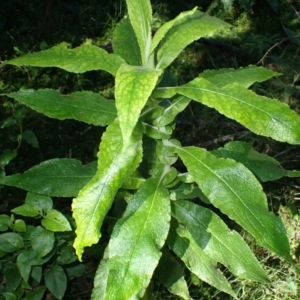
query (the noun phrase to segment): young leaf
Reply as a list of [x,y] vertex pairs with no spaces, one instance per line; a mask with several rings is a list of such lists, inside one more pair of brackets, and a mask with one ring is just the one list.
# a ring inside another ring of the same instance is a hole
[[151,5],[149,0],[126,0],[129,18],[137,40],[139,45],[143,66],[147,65],[150,54],[151,38],[151,30],[152,14],[152,10]]
[[107,100],[98,94],[89,91],[77,92],[69,95],[65,95],[56,90],[46,89],[34,90],[30,89],[26,90],[24,89],[17,92],[6,94],[5,95],[16,100],[49,117],[61,120],[69,119],[73,119],[97,126],[103,126],[108,125],[116,118],[117,114],[114,101]]
[[39,149],[39,146],[37,138],[35,134],[30,130],[25,130],[22,134],[22,139],[24,140],[33,147]]
[[262,154],[253,149],[253,147],[248,143],[238,141],[234,141],[228,143],[223,147],[211,152],[218,157],[227,158],[235,159],[234,160],[243,164],[257,176],[259,180],[264,182],[269,181],[276,180],[286,175],[286,171],[282,167],[278,161],[271,157],[265,154]]
[[45,275],[45,283],[47,287],[54,296],[59,299],[62,299],[65,293],[67,286],[67,277],[62,267],[58,265],[54,265]]
[[142,66],[141,56],[139,46],[136,36],[129,19],[124,17],[116,27],[113,34],[113,38],[112,42],[114,53],[125,59],[128,64],[138,66]]
[[10,211],[12,212],[19,215],[30,217],[35,217],[39,215],[39,211],[32,206],[28,204],[24,203],[26,204],[16,207]]
[[103,70],[108,72],[113,75],[115,75],[120,66],[124,63],[123,59],[117,55],[113,54],[109,54],[104,50],[96,46],[89,44],[85,44],[73,49],[69,49],[67,43],[62,43],[56,46],[55,46],[50,49],[35,53],[30,54],[16,58],[5,63],[17,66],[21,66],[26,65],[40,67],[58,67],[70,72],[78,73],[82,73],[93,70]]
[[212,35],[216,31],[228,25],[228,24],[216,18],[210,16],[194,9],[190,13],[186,13],[176,20],[171,28],[167,32],[164,36],[159,45],[157,52],[157,63],[156,68],[164,69],[172,63],[173,61],[185,47],[194,41],[202,37]]
[[33,249],[40,257],[42,257],[48,254],[53,248],[55,240],[55,237],[53,232],[46,230],[40,226],[36,226],[33,230],[30,235],[30,242]]
[[22,174],[17,174],[5,177],[0,177],[0,184],[17,187],[34,193],[59,197],[71,197],[76,196],[78,192],[91,178],[95,174],[96,170],[94,163],[82,166],[81,162],[75,159],[51,159],[31,168]]
[[216,158],[215,156],[204,149],[193,147],[183,147],[176,150],[180,157],[206,197],[210,200],[210,202],[252,234],[259,244],[284,257],[289,261],[291,261],[289,244],[284,226],[280,218],[268,211],[266,196],[263,192],[260,184],[251,172],[243,165],[232,160],[228,159]]
[[140,126],[136,127],[127,143],[123,144],[119,123],[115,120],[107,129],[102,138],[98,155],[99,159],[98,164],[98,170],[96,174],[92,179],[79,193],[76,199],[74,199],[72,204],[73,216],[76,221],[77,228],[76,232],[77,236],[74,243],[74,247],[79,258],[81,258],[84,247],[89,246],[99,241],[100,235],[100,230],[102,222],[112,203],[116,193],[128,176],[134,172],[140,163],[142,154],[142,132]]
[[172,210],[176,219],[188,230],[198,245],[206,254],[214,260],[219,262],[226,266],[235,275],[246,279],[269,283],[268,278],[248,246],[238,233],[234,231],[230,231],[226,224],[215,214],[210,210],[190,202],[186,201],[174,201],[172,206]]
[[128,66],[130,65],[123,64],[118,71],[116,77],[116,89],[115,93],[116,101],[116,105],[118,112],[119,120],[124,142],[129,139],[134,128],[139,118],[141,111],[145,105],[155,86],[161,71],[152,69],[148,69],[144,67]]
[[[100,264],[95,280],[95,286],[93,292],[92,299],[130,299],[143,296],[146,289],[161,255],[160,250],[164,243],[169,230],[170,212],[170,203],[167,190],[162,187],[161,179],[148,179],[131,199],[123,216],[117,223],[114,228],[110,241],[104,255],[105,265]],[[102,283],[103,278],[98,282],[99,277],[103,272],[104,266],[106,271],[105,287],[98,285]],[[105,295],[101,293],[105,289]]]
[[56,210],[52,209],[53,210],[48,211],[41,222],[42,225],[47,229],[51,231],[58,232],[69,231],[73,230],[72,229],[69,222],[65,216],[63,214]]
[[223,275],[216,267],[216,261],[213,260],[208,256],[205,253],[197,244],[194,239],[190,234],[187,229],[180,226],[172,226],[168,238],[168,245],[174,252],[185,264],[189,270],[202,280],[206,282],[220,290],[225,292],[236,298],[236,296],[226,279]]

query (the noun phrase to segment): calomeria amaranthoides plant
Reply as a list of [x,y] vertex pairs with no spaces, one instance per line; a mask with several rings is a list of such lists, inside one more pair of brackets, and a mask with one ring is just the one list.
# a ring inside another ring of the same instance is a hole
[[[138,299],[142,298],[153,277],[183,299],[190,299],[188,288],[184,276],[183,265],[199,278],[220,290],[237,297],[223,274],[217,267],[218,262],[227,267],[235,276],[267,283],[268,277],[243,239],[237,232],[230,230],[220,217],[207,207],[214,206],[249,232],[259,244],[292,263],[288,239],[281,219],[268,210],[267,200],[259,181],[268,181],[295,174],[283,169],[275,159],[258,153],[249,144],[242,142],[230,142],[222,148],[211,152],[199,147],[182,147],[179,141],[172,138],[176,115],[185,109],[191,101],[214,108],[229,118],[236,120],[254,133],[292,144],[300,144],[300,117],[280,101],[261,96],[248,89],[255,82],[261,82],[279,74],[270,70],[253,66],[237,69],[207,70],[191,81],[181,86],[164,86],[162,82],[168,82],[164,71],[188,44],[204,36],[210,36],[228,24],[195,9],[182,13],[159,28],[153,36],[151,30],[152,14],[151,3],[147,0],[127,0],[128,16],[116,26],[113,37],[113,55],[91,44],[84,44],[73,50],[62,44],[38,53],[34,53],[6,62],[16,66],[59,67],[71,72],[80,73],[92,70],[103,70],[115,76],[115,100],[108,100],[95,93],[83,91],[64,96],[56,90],[47,89],[33,90],[21,90],[7,95],[50,117],[61,119],[70,118],[97,126],[108,126],[102,137],[98,154],[98,163],[84,166],[76,159],[57,159],[46,161],[24,173],[1,178],[1,183],[22,188],[30,192],[57,197],[74,197],[72,209],[76,225],[76,236],[74,247],[80,261],[85,247],[98,243],[101,236],[101,227],[116,198],[125,197],[127,205],[121,217],[116,223],[95,277],[92,299]],[[176,169],[176,162],[180,157],[188,172],[182,173]]]

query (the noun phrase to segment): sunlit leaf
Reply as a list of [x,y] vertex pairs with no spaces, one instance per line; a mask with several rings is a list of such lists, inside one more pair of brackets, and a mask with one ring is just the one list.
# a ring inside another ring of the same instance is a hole
[[68,220],[62,213],[56,210],[52,209],[53,210],[48,211],[41,222],[42,225],[47,229],[51,231],[56,232],[71,231],[72,229]]

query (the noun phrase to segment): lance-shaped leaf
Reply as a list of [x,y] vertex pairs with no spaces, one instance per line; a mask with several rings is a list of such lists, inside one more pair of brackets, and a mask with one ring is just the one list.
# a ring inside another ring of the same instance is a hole
[[197,244],[194,239],[191,235],[188,230],[181,226],[172,226],[168,238],[168,244],[171,249],[185,264],[187,268],[199,278],[213,286],[219,290],[229,294],[236,298],[236,296],[225,277],[216,266],[216,262],[207,255]]
[[139,46],[136,36],[129,19],[124,17],[116,27],[113,34],[113,38],[112,42],[114,53],[125,59],[128,64],[138,66],[142,66],[141,56]]
[[172,211],[177,219],[190,233],[200,248],[210,257],[214,260],[219,262],[226,266],[234,275],[242,277],[246,279],[268,283],[268,278],[261,266],[246,243],[238,233],[234,231],[230,231],[226,224],[214,213],[208,209],[187,201],[174,201],[172,207]]
[[278,141],[285,142],[292,144],[300,144],[300,117],[285,104],[277,100],[258,95],[236,83],[230,84],[222,88],[219,88],[203,78],[197,78],[192,81],[182,86],[173,88],[159,88],[153,94],[154,97],[171,97],[177,93],[181,94],[205,105],[214,108],[226,116],[237,121],[257,134],[273,138]]
[[291,261],[289,244],[284,226],[280,218],[268,211],[266,197],[260,184],[255,177],[245,166],[230,159],[218,158],[204,149],[193,147],[183,147],[176,150],[180,157],[206,197],[210,200],[210,202],[224,213],[241,225],[247,231],[254,236],[258,243],[290,261]]
[[157,52],[157,68],[165,69],[180,53],[185,47],[194,41],[204,36],[210,36],[216,31],[229,25],[219,19],[215,18],[194,9],[190,15],[190,13],[186,13],[176,20],[171,28],[169,29],[160,43]]
[[96,171],[96,164],[92,163],[82,166],[81,162],[75,159],[52,159],[33,167],[22,174],[17,174],[5,177],[0,177],[0,183],[5,185],[17,187],[34,193],[58,197],[73,197],[77,195],[79,191],[92,177]]
[[231,68],[229,69],[210,70],[206,70],[198,76],[204,78],[214,84],[218,87],[221,88],[229,84],[237,83],[246,88],[248,88],[255,82],[262,82],[267,80],[277,75],[280,75],[280,73],[273,72],[272,70],[266,68],[254,66],[247,66],[247,67],[236,69]]
[[76,232],[77,236],[74,243],[74,247],[80,260],[84,247],[97,243],[101,235],[100,230],[104,217],[110,208],[116,193],[128,176],[134,172],[140,163],[142,155],[142,144],[141,140],[142,132],[141,127],[137,126],[127,143],[122,143],[122,137],[118,121],[117,120],[107,127],[107,131],[103,135],[98,156],[98,171],[88,184],[80,191],[76,199],[74,199],[72,204],[73,216],[76,222],[77,227]]
[[151,38],[151,30],[152,14],[152,10],[151,5],[149,0],[142,0],[144,1],[136,0],[126,0],[129,18],[137,39],[139,46],[143,65],[146,66],[148,62],[149,54],[150,56]]
[[116,81],[116,92],[115,90],[116,103],[123,139],[125,141],[129,138],[139,118],[141,111],[145,105],[155,86],[161,71],[159,70],[148,69],[143,67],[136,67],[123,64],[117,72]]
[[268,181],[276,180],[280,178],[287,175],[287,171],[285,171],[277,160],[265,154],[262,154],[258,152],[248,143],[238,141],[234,141],[226,144],[225,146],[213,151],[213,154],[219,157],[228,158],[234,159],[234,160],[243,164],[257,176],[259,180],[264,182]]
[[108,72],[113,75],[115,75],[120,66],[124,63],[123,59],[117,55],[108,53],[104,50],[96,46],[89,44],[85,44],[73,49],[69,49],[67,43],[62,43],[56,46],[55,46],[50,49],[30,54],[17,58],[11,60],[5,63],[17,66],[22,66],[26,65],[40,67],[58,67],[74,73],[82,73],[93,70],[103,70]]
[[[170,202],[168,193],[166,189],[162,187],[161,179],[148,179],[131,199],[122,218],[117,223],[114,228],[112,235],[104,256],[104,265],[100,264],[98,272],[102,276],[104,267],[107,278],[101,279],[99,287],[98,278],[96,274],[92,299],[130,299],[143,296],[146,289],[161,255],[160,250],[164,243],[169,231],[170,215]],[[104,280],[106,287],[101,286]],[[105,295],[101,292],[105,290]]]
[[116,118],[117,114],[114,101],[107,100],[98,94],[88,91],[78,92],[68,95],[61,94],[58,90],[46,89],[34,90],[30,89],[28,90],[23,90],[5,95],[12,98],[49,117],[61,120],[69,119],[73,119],[97,126],[103,126],[108,125]]

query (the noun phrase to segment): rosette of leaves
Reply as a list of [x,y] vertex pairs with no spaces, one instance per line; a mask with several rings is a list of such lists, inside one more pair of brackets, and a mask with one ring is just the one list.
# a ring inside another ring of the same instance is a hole
[[[48,196],[75,197],[72,204],[73,216],[77,225],[74,247],[80,261],[85,247],[98,243],[101,236],[101,226],[111,212],[111,208],[121,198],[127,203],[114,226],[102,260],[95,275],[92,299],[137,299],[143,297],[153,277],[182,299],[191,299],[184,276],[183,265],[195,276],[222,291],[237,297],[224,275],[216,266],[220,263],[236,276],[262,282],[269,282],[266,274],[241,236],[227,225],[210,207],[215,207],[237,223],[253,236],[259,244],[292,263],[289,244],[282,221],[268,210],[267,200],[259,181],[273,180],[290,174],[274,159],[258,153],[247,143],[231,143],[213,153],[198,147],[182,147],[179,141],[172,138],[176,116],[192,101],[214,108],[222,114],[240,123],[254,133],[282,142],[300,144],[300,117],[283,102],[261,96],[248,89],[255,82],[261,82],[278,74],[270,70],[253,66],[237,69],[207,70],[191,81],[181,86],[164,84],[170,81],[165,71],[185,47],[201,37],[210,36],[228,24],[195,9],[182,13],[172,20],[164,24],[152,35],[152,10],[149,0],[127,0],[128,18],[124,18],[115,28],[113,39],[113,53],[108,53],[104,50],[90,44],[84,44],[72,50],[64,43],[51,49],[17,58],[6,63],[18,66],[59,67],[71,72],[80,73],[92,70],[103,70],[115,76],[115,100],[108,100],[95,93],[83,91],[64,96],[57,91],[48,89],[18,91],[7,95],[50,117],[61,119],[73,119],[97,126],[108,126],[101,139],[97,164],[83,166],[76,159],[57,159],[44,162],[24,173],[1,178],[1,183]],[[188,170],[184,174],[175,167],[179,157]]]

